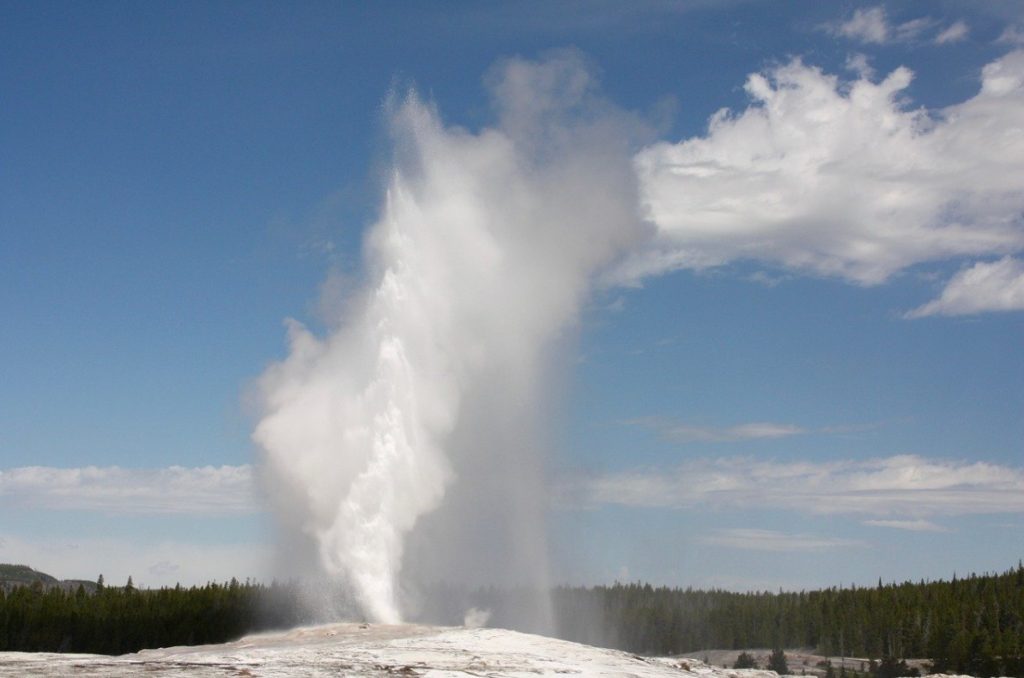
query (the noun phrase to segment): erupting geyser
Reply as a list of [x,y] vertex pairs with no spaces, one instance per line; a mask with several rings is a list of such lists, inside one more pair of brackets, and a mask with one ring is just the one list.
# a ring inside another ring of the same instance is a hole
[[[543,511],[523,511],[515,467],[539,468],[533,431],[543,427],[517,426],[513,445],[506,422],[532,418],[546,382],[544,376],[553,345],[573,324],[595,274],[640,235],[635,184],[630,158],[631,121],[595,97],[592,77],[577,54],[567,51],[538,64],[511,59],[493,71],[490,81],[499,123],[475,134],[443,125],[435,111],[411,94],[390,113],[396,156],[380,218],[365,237],[365,287],[351,298],[329,337],[317,338],[295,321],[289,324],[290,356],[267,370],[260,382],[262,415],[253,437],[264,452],[264,476],[283,521],[314,540],[322,569],[348,583],[368,618],[385,623],[401,620],[400,574],[406,537],[424,515],[440,506],[451,484],[469,481],[461,475],[493,467],[507,490],[490,492],[478,501],[496,502],[516,520],[537,520]],[[451,562],[472,560],[480,546],[438,543]],[[513,542],[544,531],[514,529],[504,533],[509,552],[525,546]],[[473,511],[462,510],[450,520],[474,520]]]

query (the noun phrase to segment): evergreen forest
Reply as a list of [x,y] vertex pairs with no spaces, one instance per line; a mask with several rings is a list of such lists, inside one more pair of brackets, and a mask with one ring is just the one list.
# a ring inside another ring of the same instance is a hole
[[291,627],[307,621],[301,612],[299,592],[295,586],[274,583],[269,586],[235,581],[189,588],[137,589],[130,584],[124,587],[104,586],[100,584],[92,594],[82,586],[71,592],[59,587],[46,588],[38,582],[6,591],[0,588],[0,651],[33,651],[120,654],[151,648],[227,642],[254,631]]
[[[878,666],[895,666],[901,658],[928,658],[931,672],[1024,678],[1024,564],[1004,573],[954,578],[950,581],[908,583],[795,592],[744,593],[656,587],[640,583],[590,587],[558,587],[551,594],[557,634],[564,639],[651,655],[671,655],[711,649],[808,648],[822,655],[880,660]],[[81,585],[74,590],[37,583],[0,590],[0,650],[79,652],[118,654],[156,647],[224,642],[254,631],[288,627],[313,621],[304,610],[302,588],[295,584],[232,582],[188,588],[141,589],[99,585],[91,592]],[[512,612],[518,593],[490,588],[460,595],[449,589],[441,592],[451,603],[451,610],[468,610],[468,604],[492,611],[490,626],[520,627]],[[435,621],[460,623],[446,618]]]
[[818,655],[872,658],[928,658],[933,673],[958,673],[979,676],[1024,676],[1024,565],[998,575],[974,575],[949,581],[890,584],[786,593],[744,593],[651,587],[643,584],[620,584],[590,588],[558,588],[553,595],[560,636],[566,639],[623,649],[642,654],[667,655],[710,649],[782,648],[813,648]]

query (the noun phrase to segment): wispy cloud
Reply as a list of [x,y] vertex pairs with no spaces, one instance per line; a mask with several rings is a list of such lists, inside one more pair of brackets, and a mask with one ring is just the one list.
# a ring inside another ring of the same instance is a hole
[[115,466],[105,467],[59,468],[38,466],[22,467],[0,470],[0,506],[41,510],[65,510],[98,511],[119,514],[241,514],[257,512],[252,469],[249,465],[216,467],[210,466],[189,468],[177,466],[153,469],[132,469]]
[[867,546],[863,541],[801,534],[788,534],[775,531],[756,529],[737,528],[718,530],[701,538],[703,543],[737,549],[778,552],[817,552],[838,548],[861,547]]
[[934,37],[928,38],[932,43],[940,45],[961,41],[966,38],[970,27],[962,20],[958,20],[944,28],[940,28],[941,22],[931,17],[924,16],[893,24],[890,20],[884,7],[876,6],[867,8],[858,8],[845,19],[824,24],[821,28],[835,36],[866,44],[912,43],[925,39],[929,33]]
[[1016,25],[1011,25],[1006,27],[997,39],[996,42],[1000,44],[1017,45],[1024,45],[1024,29]]
[[763,271],[756,271],[747,278],[752,282],[771,288],[777,287],[778,285],[791,279],[793,276],[786,274],[774,274]]
[[878,44],[886,42],[889,38],[890,28],[884,8],[878,7],[857,9],[847,20],[828,25],[827,28],[836,35],[865,42]]
[[626,307],[626,301],[625,296],[619,295],[612,301],[604,305],[603,309],[608,312],[617,313],[623,311]]
[[934,460],[910,454],[860,461],[812,462],[776,462],[743,458],[707,459],[688,462],[669,470],[641,470],[573,478],[563,482],[558,499],[564,506],[576,508],[609,504],[642,507],[682,508],[704,506],[715,508],[778,509],[818,514],[849,514],[917,521],[929,516],[979,514],[1024,513],[1024,469],[988,463]]
[[957,273],[947,284],[938,298],[906,313],[904,317],[912,319],[935,315],[955,316],[997,311],[1015,311],[1024,310],[1024,261],[1009,256],[994,262],[979,262]]
[[963,41],[969,33],[968,25],[963,20],[958,20],[942,31],[935,37],[934,42],[937,44],[944,44]]
[[810,429],[794,424],[771,422],[751,422],[721,427],[693,424],[659,416],[631,418],[622,422],[627,425],[640,426],[657,432],[663,439],[680,444],[693,443],[724,443],[768,439],[777,439],[810,434],[847,434],[870,430],[882,425],[878,422],[861,424],[839,424]]
[[626,424],[642,426],[657,431],[663,438],[679,443],[702,442],[733,442],[749,440],[783,438],[808,432],[799,426],[769,422],[754,422],[725,427],[700,426],[684,423],[661,417],[642,417],[625,421]]
[[854,73],[860,78],[869,80],[874,78],[875,74],[875,70],[871,65],[869,57],[862,53],[855,53],[847,56],[845,64],[846,69]]
[[930,521],[922,519],[910,520],[889,520],[878,519],[864,521],[865,525],[910,531],[929,532],[948,532],[948,529]]
[[[908,42],[916,40],[925,32],[935,27],[938,22],[930,17],[920,17],[897,24],[892,24],[882,6],[867,8],[858,8],[847,19],[827,24],[822,28],[836,36],[871,44],[882,44],[896,42]],[[957,31],[966,34],[966,25],[959,21],[945,30],[942,34],[952,31],[956,37],[937,42],[945,42],[961,38]]]

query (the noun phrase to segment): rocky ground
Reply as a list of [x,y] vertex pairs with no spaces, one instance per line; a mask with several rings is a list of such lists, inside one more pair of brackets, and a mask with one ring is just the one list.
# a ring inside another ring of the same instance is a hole
[[[785,653],[789,669],[794,675],[825,676],[826,670],[821,664],[826,661],[830,662],[837,671],[842,666],[849,670],[865,672],[870,662],[869,658],[829,656],[816,654],[812,649],[796,650],[786,649]],[[684,657],[699,660],[710,665],[719,667],[732,666],[742,650],[707,650],[683,655]],[[767,666],[772,649],[762,648],[743,650],[754,657],[759,666]],[[928,659],[907,659],[908,666],[919,670],[922,675],[927,673]]]
[[778,678],[773,672],[758,670],[732,670],[708,665],[696,658],[649,658],[544,637],[498,629],[479,629],[401,625],[376,625],[341,623],[252,636],[226,644],[153,650],[115,657],[97,655],[34,653],[0,653],[0,676],[72,676],[104,678],[116,676],[255,678],[341,676],[427,676],[433,678],[476,676],[499,677],[576,676],[651,678]]

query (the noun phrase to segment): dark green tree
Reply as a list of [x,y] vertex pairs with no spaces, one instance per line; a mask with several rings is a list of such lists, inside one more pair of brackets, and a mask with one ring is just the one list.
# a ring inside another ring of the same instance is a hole
[[789,670],[785,654],[781,648],[775,648],[770,655],[767,668],[770,670],[775,672],[780,675],[789,675]]
[[904,658],[900,659],[890,656],[885,656],[877,663],[872,672],[874,678],[884,678],[917,677],[921,673],[915,668],[910,668]]

